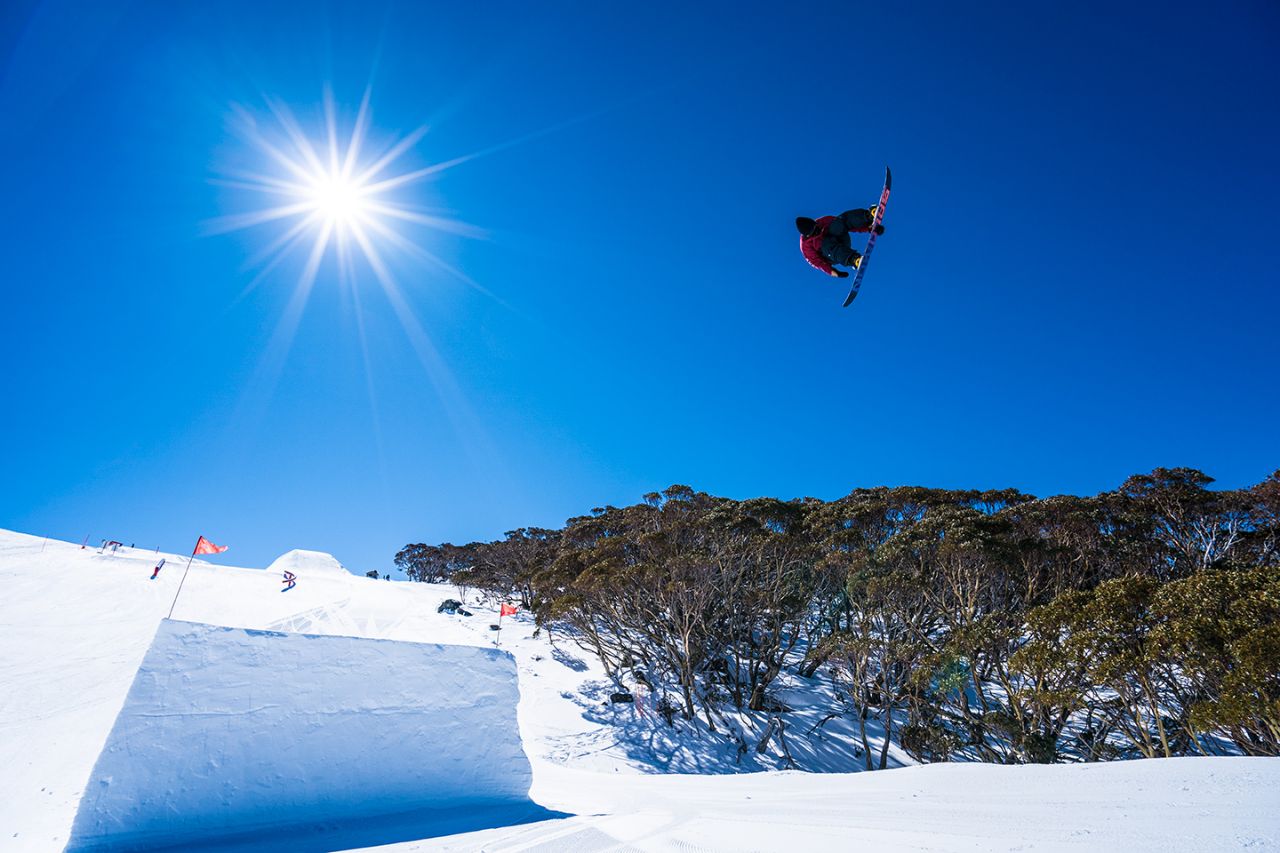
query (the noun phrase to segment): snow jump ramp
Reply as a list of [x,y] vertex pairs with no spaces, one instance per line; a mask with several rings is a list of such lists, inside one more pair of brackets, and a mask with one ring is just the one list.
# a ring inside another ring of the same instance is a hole
[[328,850],[369,846],[559,817],[530,801],[531,766],[523,751],[516,719],[517,671],[510,654],[494,649],[257,631],[167,620],[162,621],[91,775],[75,820],[68,850]]

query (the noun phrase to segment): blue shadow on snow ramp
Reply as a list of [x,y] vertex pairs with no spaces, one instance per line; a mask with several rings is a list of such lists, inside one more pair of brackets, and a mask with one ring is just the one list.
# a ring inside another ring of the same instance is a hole
[[533,774],[521,742],[515,714],[519,695],[515,659],[498,649],[258,631],[165,620],[159,627],[91,775],[73,825],[68,851],[190,850],[307,852],[372,846],[566,817],[538,806],[528,797]]

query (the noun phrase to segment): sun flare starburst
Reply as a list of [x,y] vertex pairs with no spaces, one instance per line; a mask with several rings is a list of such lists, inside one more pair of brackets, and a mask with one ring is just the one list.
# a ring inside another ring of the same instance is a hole
[[485,239],[487,232],[458,220],[444,210],[423,205],[423,182],[456,167],[536,139],[590,118],[584,115],[424,166],[407,167],[408,155],[428,131],[425,126],[397,138],[372,133],[368,89],[351,122],[341,124],[332,94],[325,91],[322,120],[304,126],[283,103],[266,99],[269,114],[236,108],[233,131],[245,144],[235,151],[242,167],[225,171],[212,183],[236,191],[236,205],[249,193],[260,203],[206,223],[208,233],[219,234],[247,229],[276,230],[246,265],[258,269],[235,302],[241,302],[289,256],[302,256],[302,266],[287,302],[259,356],[250,386],[260,406],[268,405],[277,388],[305,308],[324,267],[324,284],[336,283],[343,292],[343,315],[358,338],[377,445],[380,433],[370,340],[382,315],[368,311],[366,283],[375,283],[406,337],[469,456],[485,465],[495,456],[484,437],[484,430],[423,319],[415,291],[437,282],[414,272],[411,294],[398,284],[388,260],[408,258],[458,281],[509,310],[511,305],[423,245],[423,236],[433,233]]
[[213,232],[224,232],[275,224],[282,226],[273,240],[250,261],[266,264],[250,286],[255,285],[288,254],[310,242],[299,288],[304,293],[312,287],[331,246],[336,247],[340,278],[353,279],[358,273],[350,262],[353,244],[383,288],[394,288],[384,253],[394,250],[427,262],[476,287],[470,279],[402,232],[402,228],[421,227],[468,236],[479,236],[477,229],[405,200],[402,194],[412,185],[462,162],[465,158],[408,170],[396,168],[398,162],[427,132],[423,126],[371,152],[369,92],[365,93],[345,141],[340,141],[338,111],[331,95],[325,93],[323,132],[310,137],[286,105],[268,101],[274,122],[264,129],[250,111],[237,111],[236,133],[250,143],[270,169],[236,172],[216,183],[271,199],[267,205],[249,212],[220,217],[211,223]]
[[[377,416],[369,348],[364,282],[371,278],[385,298],[451,418],[460,421],[460,435],[472,431],[467,406],[414,303],[397,282],[389,262],[393,255],[420,262],[495,299],[489,291],[421,244],[428,231],[478,238],[486,233],[420,203],[424,195],[419,183],[487,152],[472,153],[414,169],[401,163],[426,133],[425,126],[399,137],[371,141],[369,94],[367,89],[347,133],[339,121],[333,96],[326,91],[320,132],[310,136],[286,105],[268,100],[271,115],[262,120],[250,110],[236,109],[234,131],[246,144],[236,156],[256,159],[254,167],[227,172],[213,183],[268,201],[245,212],[219,217],[207,223],[210,234],[275,226],[276,232],[247,264],[259,269],[239,296],[242,300],[290,255],[302,256],[301,268],[290,297],[260,357],[256,376],[269,398],[279,380],[301,317],[323,268],[327,270],[324,281],[336,283],[350,298],[345,302],[364,358],[370,405]],[[415,287],[432,280],[415,274]]]

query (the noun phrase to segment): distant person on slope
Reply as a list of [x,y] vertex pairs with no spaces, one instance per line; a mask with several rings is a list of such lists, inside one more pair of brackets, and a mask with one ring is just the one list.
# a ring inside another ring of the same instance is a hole
[[[829,275],[843,278],[848,276],[848,272],[835,269],[835,265],[857,268],[861,260],[861,254],[851,246],[850,233],[869,233],[874,222],[876,210],[874,205],[871,209],[855,209],[846,211],[838,216],[825,216],[816,220],[806,217],[796,217],[796,225],[801,235],[800,246],[806,261],[815,268]],[[876,229],[876,234],[882,234],[885,228],[881,225]]]
[[163,567],[165,563],[165,559],[163,557],[159,562],[154,568],[151,580],[155,580]]

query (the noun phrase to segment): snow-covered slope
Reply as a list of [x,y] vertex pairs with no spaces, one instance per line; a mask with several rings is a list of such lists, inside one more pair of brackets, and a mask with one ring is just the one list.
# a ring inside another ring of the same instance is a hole
[[[328,555],[296,551],[281,558],[297,579],[291,589],[282,584],[282,572],[222,566],[196,559],[183,582],[187,557],[127,547],[108,555],[74,544],[0,531],[0,758],[0,850],[54,850],[64,846],[96,760],[101,753],[157,629],[173,607],[173,620],[249,629],[494,648],[500,635],[502,650],[513,652],[520,672],[519,730],[528,753],[610,770],[632,767],[622,745],[611,740],[610,711],[591,697],[604,688],[602,674],[592,661],[549,647],[523,615],[505,618],[501,635],[489,629],[498,614],[469,602],[476,615],[469,618],[437,613],[440,602],[459,595],[452,587],[383,581],[350,574]],[[152,569],[162,557],[166,562],[158,577],[151,581]]]
[[1277,815],[1280,760],[1249,758],[1179,758],[1102,764],[1005,766],[974,764],[936,764],[882,772],[851,774],[761,773],[730,776],[629,776],[562,770],[552,772],[541,794],[546,802],[569,798],[580,816],[377,848],[382,853],[421,851],[730,851],[910,851],[914,853],[1017,851],[1089,853],[1271,851],[1280,849],[1280,819]]
[[[778,767],[779,756],[747,756],[739,766],[732,741],[684,723],[674,732],[645,707],[602,704],[612,688],[592,658],[558,637],[554,645],[523,614],[504,620],[500,647],[514,655],[519,679],[518,727],[533,773],[532,798],[542,806],[579,817],[443,838],[421,844],[422,849],[668,849],[687,844],[710,850],[843,849],[870,841],[887,850],[1049,849],[1263,849],[1280,844],[1275,791],[1280,789],[1280,761],[1265,759],[1189,759],[1109,765],[1037,767],[935,766],[851,775],[764,773],[730,777],[660,775],[665,770],[718,772]],[[297,583],[286,589],[279,566],[270,571],[226,567],[196,560],[174,605],[186,558],[126,548],[115,555],[0,530],[0,850],[59,850],[65,844],[97,759],[102,753],[157,629],[173,605],[173,619],[235,628],[494,648],[494,610],[468,602],[472,618],[437,613],[439,602],[459,594],[451,587],[375,580],[349,574],[330,556],[297,551],[285,556]],[[789,677],[782,696],[795,709],[788,737],[797,762],[808,770],[846,770],[858,767],[847,725],[838,719],[815,729],[829,703],[822,684]],[[281,795],[267,782],[259,794],[265,802]],[[149,579],[160,556],[168,559],[157,580]]]

